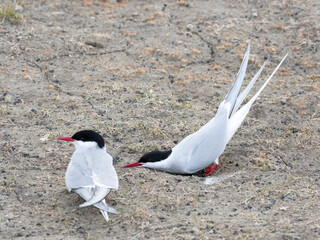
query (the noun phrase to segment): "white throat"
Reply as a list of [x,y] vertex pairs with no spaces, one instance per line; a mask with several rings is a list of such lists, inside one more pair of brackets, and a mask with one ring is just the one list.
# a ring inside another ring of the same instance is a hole
[[[86,142],[79,140],[77,140],[71,143],[75,144],[74,145],[76,149],[76,151],[85,151],[91,149],[89,150],[96,149],[101,149],[95,141],[84,141]],[[106,149],[105,145],[102,149],[106,150]]]

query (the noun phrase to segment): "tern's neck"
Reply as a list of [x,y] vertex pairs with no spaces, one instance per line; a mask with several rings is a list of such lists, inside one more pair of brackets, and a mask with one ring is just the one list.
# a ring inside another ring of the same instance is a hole
[[89,141],[91,142],[76,141],[75,143],[74,141],[74,145],[76,149],[76,151],[84,151],[93,150],[102,151],[106,151],[106,146],[105,146],[102,148],[100,148],[96,142],[92,141],[93,142]]

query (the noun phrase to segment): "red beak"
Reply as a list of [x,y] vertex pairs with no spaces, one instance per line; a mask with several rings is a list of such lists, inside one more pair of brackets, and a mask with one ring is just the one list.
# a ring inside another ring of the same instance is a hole
[[135,162],[124,166],[123,167],[123,168],[134,167],[140,166],[144,165],[138,162]]
[[61,140],[65,141],[74,142],[75,140],[71,138],[73,137],[69,136],[67,137],[58,137],[57,140]]

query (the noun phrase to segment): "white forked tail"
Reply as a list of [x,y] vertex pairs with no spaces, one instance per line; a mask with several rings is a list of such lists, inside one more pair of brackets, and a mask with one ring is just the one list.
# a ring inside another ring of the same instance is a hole
[[106,187],[96,186],[95,189],[94,193],[90,200],[78,206],[81,207],[79,208],[85,207],[96,204],[97,203],[103,200],[109,193],[111,189]]
[[236,103],[232,112],[231,115],[237,111],[239,107],[242,103],[250,91],[256,81],[260,75],[264,68],[266,64],[269,60],[270,58],[266,61],[265,61],[261,68],[259,70],[254,77],[243,91],[241,92],[236,101]]
[[109,221],[109,219],[107,211],[101,210],[100,211],[101,213],[107,222]]
[[237,130],[238,129],[248,113],[252,105],[274,75],[288,55],[289,54],[286,54],[278,65],[273,72],[252,98],[243,106],[238,110],[237,109],[249,92],[252,86],[256,80],[256,77],[259,76],[261,72],[265,65],[265,64],[262,66],[256,75],[251,81],[245,90],[242,92],[237,100],[236,107],[235,105],[234,111],[231,116],[230,121],[228,132],[228,141],[230,140],[233,135]]
[[[102,199],[101,201],[95,204],[92,205],[97,208],[98,208],[105,219],[107,221],[109,220],[108,213],[109,212],[115,214],[120,214],[120,212],[115,209],[111,207],[106,203],[105,199]],[[83,187],[81,188],[73,189],[76,193],[80,195],[84,200],[89,201],[87,200],[92,199],[95,191],[95,188],[93,187]]]

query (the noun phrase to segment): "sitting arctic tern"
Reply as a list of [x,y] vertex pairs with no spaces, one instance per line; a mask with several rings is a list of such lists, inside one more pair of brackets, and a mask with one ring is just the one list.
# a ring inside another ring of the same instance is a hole
[[288,54],[284,56],[282,60],[270,76],[254,96],[244,105],[239,109],[240,106],[264,68],[268,59],[262,66],[244,90],[240,94],[240,89],[242,84],[248,63],[250,48],[249,42],[245,55],[238,73],[234,82],[231,88],[217,110],[216,116],[196,132],[188,136],[169,151],[155,151],[148,153],[141,157],[139,161],[127,165],[122,168],[141,166],[178,174],[194,174],[204,169],[204,175],[207,176],[214,172],[219,165],[218,158],[223,153],[226,146],[241,124],[244,120],[254,102],[286,58]]
[[110,192],[113,189],[118,190],[118,178],[115,170],[113,166],[113,158],[106,151],[105,141],[101,135],[91,130],[83,130],[76,133],[71,137],[60,137],[56,139],[59,140],[68,141],[74,144],[76,150],[75,151],[72,156],[67,169],[65,178],[67,187],[70,192],[72,190],[81,196],[86,202],[80,205],[79,207],[84,207],[92,205],[99,209],[106,221],[110,220],[109,219],[107,212],[110,212],[115,214],[119,214],[119,212],[106,204],[105,198]]

